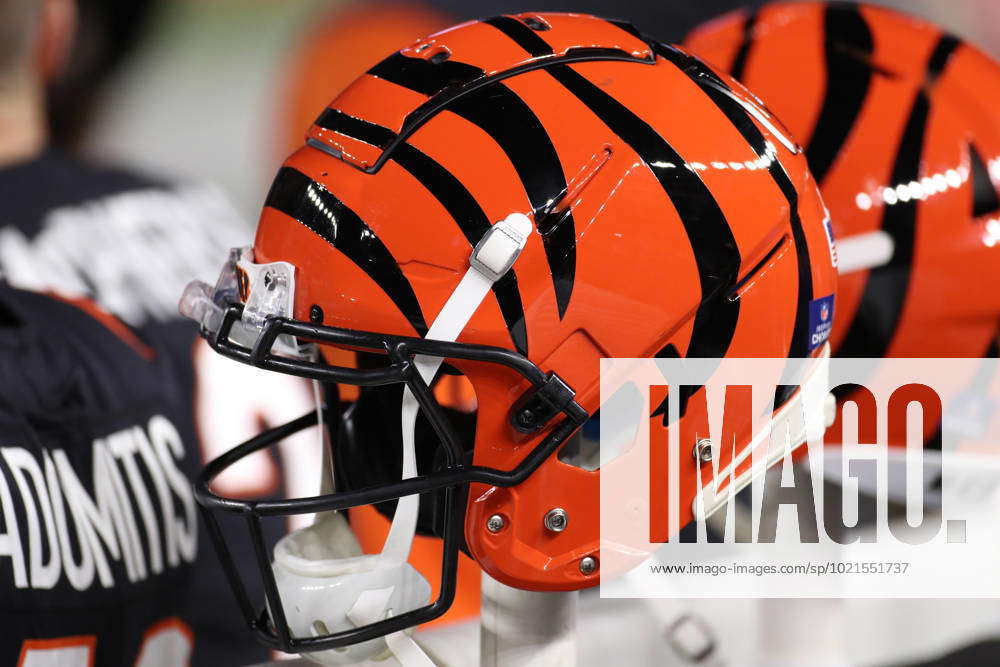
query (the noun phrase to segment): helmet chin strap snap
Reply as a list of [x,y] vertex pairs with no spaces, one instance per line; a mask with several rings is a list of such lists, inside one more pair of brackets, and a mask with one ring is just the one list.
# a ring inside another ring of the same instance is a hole
[[[430,598],[430,585],[407,561],[416,529],[420,495],[400,497],[382,553],[363,556],[349,525],[339,512],[319,514],[313,525],[287,535],[275,546],[273,568],[290,630],[294,636],[315,636],[367,625],[426,605]],[[471,252],[469,268],[426,333],[426,338],[454,343],[497,280],[509,271],[523,250],[533,226],[526,214],[514,213],[492,226]],[[433,664],[405,631],[340,649],[305,654],[320,664],[352,664],[390,651],[406,667]],[[416,476],[415,429],[419,405],[409,387],[404,388],[401,409],[402,447],[402,480]],[[424,382],[430,385],[442,362],[441,357],[414,356],[414,365]],[[324,440],[323,487],[332,487],[327,446]]]

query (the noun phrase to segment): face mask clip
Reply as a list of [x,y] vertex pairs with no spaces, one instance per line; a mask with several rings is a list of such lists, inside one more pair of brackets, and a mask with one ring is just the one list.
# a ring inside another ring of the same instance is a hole
[[529,434],[536,432],[542,428],[565,409],[574,399],[575,393],[555,372],[549,371],[546,382],[541,386],[530,390],[515,403],[510,412],[510,423],[513,428],[520,433]]

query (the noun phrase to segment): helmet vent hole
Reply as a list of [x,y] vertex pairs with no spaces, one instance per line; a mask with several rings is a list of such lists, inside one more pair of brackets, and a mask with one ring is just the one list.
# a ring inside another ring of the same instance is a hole
[[535,31],[547,31],[551,29],[551,26],[541,18],[536,16],[529,16],[522,18],[522,21],[526,26]]
[[450,54],[446,49],[442,49],[432,54],[429,58],[429,61],[433,64],[438,64],[442,63],[446,61],[450,58]]
[[596,175],[608,162],[612,156],[612,147],[608,144],[604,144],[582,167],[574,178],[567,183],[567,189],[549,205],[536,215],[536,226],[540,235],[545,236],[551,235],[561,224],[568,219],[572,211],[572,207],[578,202],[583,191]]
[[329,634],[329,631],[325,623],[321,620],[314,620],[312,627],[313,632],[315,636],[319,636]]
[[729,302],[736,302],[757,283],[757,279],[764,276],[785,254],[790,247],[789,236],[785,233],[748,272],[737,280],[726,296]]

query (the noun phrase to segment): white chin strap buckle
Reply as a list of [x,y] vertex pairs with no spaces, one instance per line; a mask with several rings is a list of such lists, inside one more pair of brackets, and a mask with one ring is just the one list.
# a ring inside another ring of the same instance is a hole
[[515,213],[495,225],[485,233],[474,249],[470,258],[470,265],[493,283],[498,280],[511,269],[523,248],[532,229],[531,222],[525,215]]
[[[424,577],[407,563],[416,528],[419,508],[419,495],[400,497],[382,553],[363,556],[350,528],[340,513],[324,513],[313,525],[289,534],[275,546],[273,569],[289,629],[294,637],[319,636],[366,625],[425,606],[430,599],[430,586]],[[524,248],[533,228],[528,216],[516,212],[491,227],[470,254],[470,266],[429,329],[425,338],[454,343],[497,280],[509,271]],[[406,632],[398,633],[339,649],[304,654],[308,658],[322,664],[352,664],[390,652],[406,667],[434,665]],[[420,407],[408,387],[404,390],[401,409],[402,447],[402,480],[417,475],[415,452],[415,422]],[[430,385],[443,360],[439,357],[414,356],[414,364],[424,382]]]

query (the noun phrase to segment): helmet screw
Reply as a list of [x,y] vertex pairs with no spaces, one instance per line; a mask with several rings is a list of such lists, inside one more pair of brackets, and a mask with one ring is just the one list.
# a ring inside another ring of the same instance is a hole
[[506,526],[506,522],[503,516],[499,514],[494,514],[487,519],[486,526],[488,531],[492,533],[498,533]]
[[697,439],[693,452],[694,458],[701,463],[706,463],[711,461],[713,456],[713,444],[711,439],[707,438]]
[[520,426],[524,428],[532,428],[535,426],[536,416],[530,409],[524,409],[517,413],[517,421]]
[[547,512],[544,518],[544,524],[547,529],[552,532],[562,532],[567,527],[568,521],[568,516],[565,510],[561,508],[555,508]]
[[579,561],[579,571],[584,575],[589,575],[594,573],[597,569],[598,564],[597,559],[591,556],[586,556]]
[[315,324],[319,324],[323,322],[324,317],[324,313],[321,307],[317,304],[313,304],[310,309],[310,321]]

